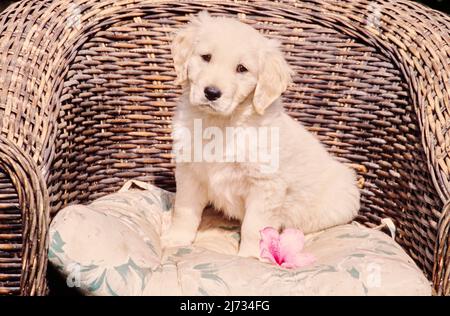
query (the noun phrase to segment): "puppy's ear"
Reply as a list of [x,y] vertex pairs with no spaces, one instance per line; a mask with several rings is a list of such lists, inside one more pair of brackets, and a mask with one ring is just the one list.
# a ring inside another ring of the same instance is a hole
[[266,108],[272,104],[287,88],[291,80],[292,71],[285,59],[279,47],[279,42],[269,39],[267,48],[261,52],[259,64],[259,68],[258,81],[254,92],[253,103],[255,110],[258,114],[263,115]]
[[171,50],[174,63],[174,66],[177,77],[176,83],[181,84],[185,83],[187,79],[187,69],[188,61],[192,54],[195,38],[199,29],[201,25],[205,20],[210,18],[209,14],[205,11],[202,11],[200,14],[192,18],[187,26],[177,32],[172,42]]

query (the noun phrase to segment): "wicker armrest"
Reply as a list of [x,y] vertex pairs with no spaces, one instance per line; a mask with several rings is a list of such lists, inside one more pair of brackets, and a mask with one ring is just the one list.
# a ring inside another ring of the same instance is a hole
[[436,242],[435,251],[435,258],[433,270],[433,281],[435,294],[440,295],[450,295],[450,225],[450,199],[445,205],[443,209],[441,214],[441,218],[439,222],[438,235]]
[[[13,142],[0,135],[0,167],[4,173],[8,175],[17,193],[22,220],[21,263],[20,292],[21,295],[42,295],[46,294],[47,290],[45,277],[47,264],[47,234],[49,219],[49,201],[47,188],[42,176],[34,161]],[[12,289],[8,286],[2,288],[2,282],[7,285],[9,280],[8,272],[4,274],[0,280],[0,293],[10,293]],[[0,268],[11,264],[11,258],[2,258],[0,251]]]

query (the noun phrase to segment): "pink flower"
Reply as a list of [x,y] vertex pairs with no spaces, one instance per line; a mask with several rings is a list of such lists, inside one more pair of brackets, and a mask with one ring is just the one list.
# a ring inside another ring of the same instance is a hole
[[260,231],[261,237],[260,244],[261,258],[266,259],[273,263],[285,268],[291,268],[302,267],[312,263],[317,259],[311,254],[301,252],[304,246],[304,234],[299,230],[291,228],[284,229],[284,230],[280,235],[277,230],[271,227],[266,227]]

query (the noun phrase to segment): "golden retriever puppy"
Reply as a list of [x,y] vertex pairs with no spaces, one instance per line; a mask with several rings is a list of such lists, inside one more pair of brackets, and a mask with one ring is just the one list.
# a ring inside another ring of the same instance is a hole
[[[321,143],[300,124],[285,113],[279,97],[286,90],[291,79],[291,71],[276,41],[266,38],[253,28],[234,19],[210,16],[205,12],[200,14],[176,34],[171,48],[178,82],[184,87],[185,92],[181,97],[173,123],[174,149],[177,157],[176,172],[177,190],[172,223],[168,231],[163,233],[162,244],[166,247],[188,245],[194,241],[204,207],[210,204],[231,218],[241,221],[241,238],[239,255],[259,258],[260,230],[269,225],[280,230],[286,227],[298,228],[306,234],[351,221],[359,210],[359,192],[354,171],[338,161],[328,153]],[[203,146],[205,139],[210,141]]]

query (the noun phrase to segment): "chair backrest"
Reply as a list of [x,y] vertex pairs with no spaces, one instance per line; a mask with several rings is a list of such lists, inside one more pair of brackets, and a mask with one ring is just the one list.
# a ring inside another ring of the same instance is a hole
[[[171,149],[171,118],[181,91],[174,83],[175,76],[170,51],[172,33],[187,22],[192,15],[206,8],[213,15],[224,15],[234,17],[253,26],[266,35],[280,40],[287,59],[294,70],[294,83],[283,96],[287,112],[317,135],[332,153],[357,170],[362,191],[362,206],[359,220],[369,226],[377,225],[383,217],[393,217],[398,227],[397,240],[408,249],[418,263],[428,274],[433,268],[433,246],[427,239],[437,234],[435,225],[444,200],[449,195],[445,183],[449,178],[440,172],[449,166],[447,157],[440,168],[435,148],[449,140],[431,139],[430,130],[444,130],[443,122],[449,117],[448,97],[450,89],[443,70],[449,69],[448,56],[438,49],[445,42],[442,35],[449,26],[449,20],[437,13],[406,1],[317,0],[294,2],[251,1],[247,2],[217,1],[176,2],[172,1],[146,1],[80,0],[57,4],[45,1],[25,1],[14,10],[25,12],[46,12],[51,14],[32,17],[40,32],[21,40],[33,45],[18,54],[16,63],[30,63],[20,67],[28,69],[27,86],[16,79],[27,75],[16,71],[8,73],[21,91],[14,96],[15,100],[26,99],[23,112],[28,119],[3,125],[3,130],[12,135],[22,129],[26,132],[21,137],[24,149],[34,157],[45,174],[52,197],[53,213],[69,203],[85,203],[116,190],[128,179],[134,178],[155,183],[166,189],[175,190]],[[434,29],[433,35],[419,40],[415,36],[424,36]],[[9,27],[9,36],[14,39],[14,30]],[[3,92],[3,100],[13,100]],[[432,118],[426,117],[430,108]],[[429,126],[434,121],[440,126]]]

